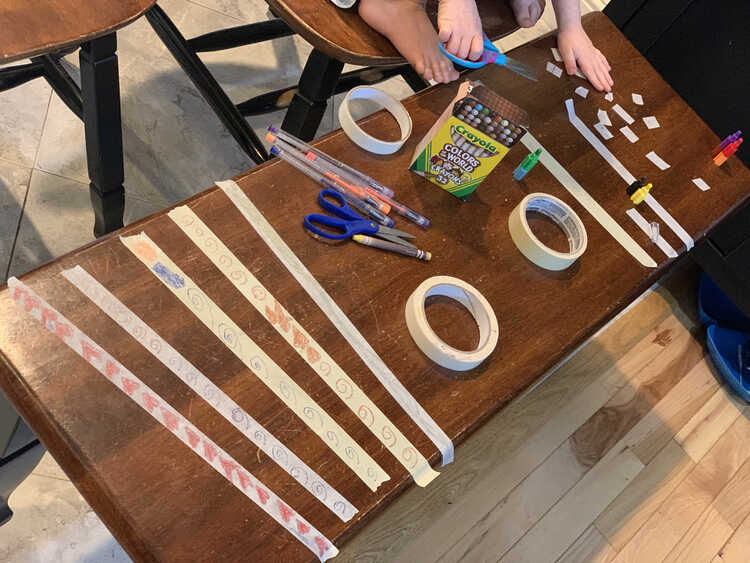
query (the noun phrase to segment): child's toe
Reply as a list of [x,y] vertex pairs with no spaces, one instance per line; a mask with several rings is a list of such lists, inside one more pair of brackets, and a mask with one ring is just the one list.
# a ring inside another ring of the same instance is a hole
[[468,56],[470,60],[477,60],[481,55],[483,51],[483,39],[478,36],[474,36],[471,42]]

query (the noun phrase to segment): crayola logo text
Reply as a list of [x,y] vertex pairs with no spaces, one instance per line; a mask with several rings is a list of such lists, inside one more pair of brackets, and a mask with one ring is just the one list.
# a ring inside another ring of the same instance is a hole
[[493,153],[497,151],[497,147],[489,141],[479,137],[474,134],[470,131],[466,129],[463,125],[459,125],[455,127],[455,131],[464,137],[472,143],[480,146],[484,148],[488,151]]

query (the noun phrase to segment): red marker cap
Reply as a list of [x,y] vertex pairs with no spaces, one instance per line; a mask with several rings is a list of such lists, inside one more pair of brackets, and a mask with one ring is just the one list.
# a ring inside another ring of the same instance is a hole
[[722,152],[724,156],[729,157],[733,155],[738,149],[742,143],[744,139],[740,138],[739,139],[728,145],[724,148]]

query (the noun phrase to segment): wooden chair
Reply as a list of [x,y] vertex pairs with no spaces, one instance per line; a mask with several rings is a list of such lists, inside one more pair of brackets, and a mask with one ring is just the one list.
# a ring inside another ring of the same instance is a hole
[[[404,60],[387,39],[368,26],[354,10],[342,10],[327,0],[266,0],[277,19],[220,30],[188,40],[184,38],[165,12],[156,4],[145,14],[153,28],[238,143],[256,163],[268,158],[265,149],[243,117],[288,108],[281,128],[307,141],[313,138],[324,114],[330,97],[359,85],[376,83],[396,75],[401,75],[415,92],[429,86]],[[297,85],[258,96],[235,106],[199,58],[198,52],[222,50],[294,34],[298,34],[311,44],[313,48]],[[507,3],[496,0],[477,0],[486,34],[495,40],[519,28]],[[437,0],[428,0],[426,8],[434,23],[437,11]],[[367,66],[342,74],[345,63]]]
[[[95,216],[94,235],[99,236],[123,226],[124,198],[124,179],[118,68],[115,31],[137,18],[153,5],[155,0],[82,1],[76,0],[3,0],[0,4],[0,65],[29,57],[32,62],[0,69],[0,92],[42,76],[71,110],[84,122],[91,199]],[[81,83],[80,89],[60,63],[60,57],[79,48]]]

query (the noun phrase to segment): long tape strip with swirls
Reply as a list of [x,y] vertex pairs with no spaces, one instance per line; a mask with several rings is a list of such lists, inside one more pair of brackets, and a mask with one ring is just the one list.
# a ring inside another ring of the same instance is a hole
[[349,521],[357,511],[355,507],[284,445],[277,438],[236,403],[115,296],[79,265],[64,271],[62,275],[170,370],[283,469],[343,521]]
[[193,425],[144,383],[23,283],[13,277],[8,280],[9,294],[16,304],[24,310],[95,368],[123,393],[165,427],[195,453],[308,548],[322,561],[337,556],[338,550],[327,538],[215,443]]
[[425,486],[439,475],[422,455],[362,390],[292,316],[188,206],[181,206],[170,211],[168,215],[244,296],[272,325],[287,342],[362,421],[411,474],[418,485]]
[[389,479],[388,474],[287,374],[223,311],[145,234],[121,238],[122,243],[202,322],[280,399],[332,449],[347,466],[373,491],[383,482]]

